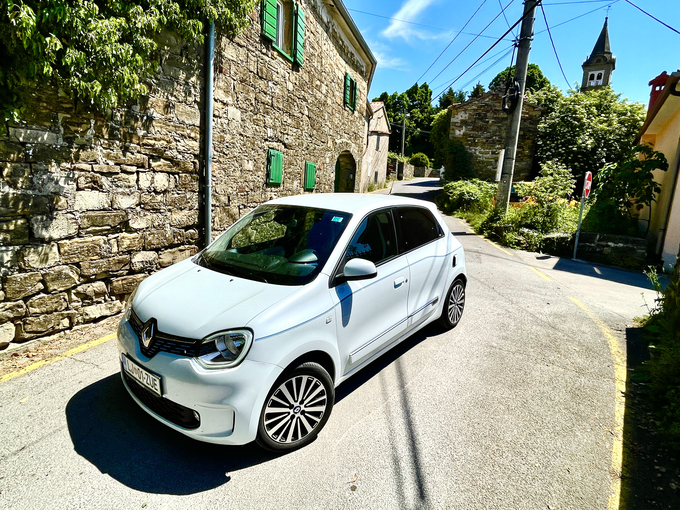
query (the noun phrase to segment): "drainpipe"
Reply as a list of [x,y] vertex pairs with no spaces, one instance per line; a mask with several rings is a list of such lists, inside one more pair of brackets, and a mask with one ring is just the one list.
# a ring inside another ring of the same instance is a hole
[[211,228],[212,224],[211,201],[212,186],[211,181],[212,157],[212,131],[213,115],[214,47],[215,38],[214,27],[214,21],[210,20],[208,29],[206,49],[205,90],[204,89],[205,112],[204,157],[205,159],[204,164],[203,201],[204,210],[203,219],[203,247],[207,246],[211,241]]

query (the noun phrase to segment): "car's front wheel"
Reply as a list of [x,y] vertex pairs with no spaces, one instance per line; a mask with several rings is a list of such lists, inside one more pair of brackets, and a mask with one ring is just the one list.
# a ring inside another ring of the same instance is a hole
[[439,321],[440,325],[447,330],[455,327],[459,322],[463,313],[465,305],[465,283],[458,277],[453,283],[450,288],[445,301]]
[[318,434],[328,420],[334,404],[334,387],[331,377],[321,365],[311,362],[306,362],[287,373],[275,383],[264,404],[259,421],[257,440],[258,444],[268,450],[280,452],[291,451],[309,444]]

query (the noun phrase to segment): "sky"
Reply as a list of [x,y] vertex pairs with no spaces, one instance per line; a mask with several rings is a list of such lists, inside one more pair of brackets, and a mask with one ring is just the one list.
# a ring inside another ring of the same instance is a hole
[[[511,63],[513,35],[509,35],[484,57],[476,67],[458,77],[522,16],[523,0],[370,0],[343,0],[346,6],[379,63],[369,93],[370,100],[384,92],[403,92],[415,83],[427,82],[433,90],[433,97],[451,87],[470,91],[479,80],[487,89],[492,79]],[[612,76],[612,89],[632,102],[648,103],[650,90],[648,82],[665,70],[670,74],[680,68],[680,35],[651,18],[625,0],[544,0],[544,12],[565,77],[560,69],[541,10],[537,8],[530,62],[538,65],[549,80],[564,91],[581,83],[583,72],[581,66],[592,50],[608,14],[611,51],[616,58],[616,68]],[[680,0],[630,0],[636,5],[680,32]],[[481,38],[474,39],[488,25]],[[506,8],[503,16],[501,2]],[[519,24],[514,32],[519,34]]]

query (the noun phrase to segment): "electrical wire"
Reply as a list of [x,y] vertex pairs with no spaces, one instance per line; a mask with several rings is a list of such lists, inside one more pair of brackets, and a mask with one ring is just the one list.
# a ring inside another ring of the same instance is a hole
[[[477,67],[482,65],[491,60],[504,53],[504,58],[509,52],[514,50],[514,44],[494,54],[486,59],[481,61],[472,68]],[[446,86],[447,82],[446,82],[441,85],[432,88],[432,93],[439,89]]]
[[416,81],[416,83],[420,82],[420,81],[425,75],[434,65],[444,53],[455,41],[465,28],[472,20],[486,2],[488,0],[483,0],[483,1],[468,20],[463,27],[454,37],[427,69],[423,73]]
[[565,73],[557,52],[547,19],[544,8],[542,4],[540,4],[541,11],[546,25],[549,37],[560,69],[569,89],[572,87],[568,80]]
[[[554,29],[558,27],[585,16],[601,10],[606,8],[617,3],[622,0],[615,0],[606,5],[602,6],[587,12],[565,21],[550,27],[550,29]],[[535,33],[534,35],[538,35],[546,32],[549,30],[545,29]]]
[[[510,27],[510,25],[507,17],[504,11],[502,4],[502,0],[498,0],[499,6],[500,6],[503,13],[503,16],[505,20],[508,27]],[[517,37],[514,31],[512,33],[513,37]]]
[[671,30],[676,33],[680,34],[680,31],[674,28],[657,18],[651,14],[645,11],[641,8],[633,3],[633,2],[629,0],[625,0],[627,3],[634,7],[653,19]]
[[515,49],[511,47],[506,50],[503,55],[486,68],[467,83],[461,86],[461,89],[464,89],[479,79],[483,75],[504,59]]
[[610,3],[612,0],[576,0],[572,1],[558,2],[553,2],[545,3],[546,6],[569,5],[578,4],[603,3]]
[[[437,79],[457,58],[468,48],[474,43],[478,36],[477,36],[467,45],[431,80],[433,81]],[[500,16],[515,0],[510,0],[510,1],[501,12],[494,17],[482,30],[479,34],[480,35],[492,24],[497,20]],[[507,34],[511,33],[512,29],[520,22],[518,22],[501,36],[501,38],[497,39],[490,49],[496,46],[500,41],[504,39]],[[485,53],[480,59],[480,60],[487,54]]]

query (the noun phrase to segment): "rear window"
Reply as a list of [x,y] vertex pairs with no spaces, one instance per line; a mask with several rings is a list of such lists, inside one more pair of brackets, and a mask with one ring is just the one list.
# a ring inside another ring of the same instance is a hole
[[395,217],[399,236],[398,243],[400,253],[408,252],[443,236],[442,230],[430,211],[424,208],[412,207],[395,208]]

